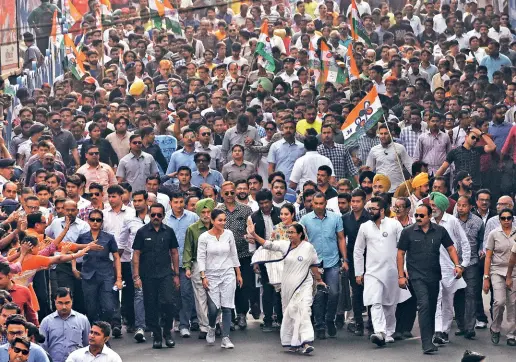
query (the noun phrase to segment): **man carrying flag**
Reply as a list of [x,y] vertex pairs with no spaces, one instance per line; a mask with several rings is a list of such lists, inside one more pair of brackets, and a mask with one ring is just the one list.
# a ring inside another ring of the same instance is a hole
[[351,18],[350,22],[351,28],[351,36],[354,41],[360,41],[370,46],[372,45],[362,21],[360,16],[366,14],[371,14],[369,6],[366,2],[360,0],[358,4],[361,5],[367,5],[367,8],[360,10],[357,4],[356,0],[352,0],[352,2],[348,11],[348,15],[349,17],[351,12]]
[[260,55],[263,58],[259,61],[261,66],[268,71],[273,72],[275,71],[275,62],[274,58],[272,54],[272,48],[268,28],[268,21],[269,20],[265,19],[262,24],[260,31],[260,35],[258,41],[256,49],[256,54]]
[[380,99],[376,87],[373,87],[369,93],[356,105],[350,113],[341,128],[343,132],[345,143],[347,143],[358,138],[375,125],[376,125],[383,115],[383,111]]

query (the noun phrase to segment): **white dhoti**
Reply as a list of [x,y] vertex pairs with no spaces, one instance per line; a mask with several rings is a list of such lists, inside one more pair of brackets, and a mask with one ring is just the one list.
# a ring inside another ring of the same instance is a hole
[[435,318],[435,331],[440,332],[449,333],[452,325],[454,313],[453,304],[454,306],[454,296],[456,291],[466,287],[466,283],[463,278],[459,279],[455,279],[454,277],[444,277],[444,275],[440,283],[440,288],[437,303]]
[[306,280],[290,299],[287,305],[283,307],[283,318],[280,333],[281,342],[283,347],[300,347],[307,343],[312,343],[314,339],[314,330],[311,321],[311,309],[313,298],[312,294],[313,286],[312,278],[307,278]]

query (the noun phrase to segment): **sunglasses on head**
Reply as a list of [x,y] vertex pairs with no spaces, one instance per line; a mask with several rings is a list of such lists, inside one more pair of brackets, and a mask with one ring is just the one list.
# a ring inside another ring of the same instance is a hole
[[161,213],[151,213],[150,216],[154,218],[154,217],[161,218],[163,217],[163,214]]
[[102,223],[103,221],[103,219],[101,218],[94,218],[90,217],[89,220],[89,221],[93,222]]
[[500,220],[503,221],[509,221],[513,220],[513,216],[500,216]]
[[16,354],[21,353],[25,356],[29,355],[29,353],[30,351],[26,349],[21,349],[17,347],[13,347],[13,350]]
[[414,215],[417,220],[417,218],[421,218],[421,219],[426,217],[428,215],[415,213]]

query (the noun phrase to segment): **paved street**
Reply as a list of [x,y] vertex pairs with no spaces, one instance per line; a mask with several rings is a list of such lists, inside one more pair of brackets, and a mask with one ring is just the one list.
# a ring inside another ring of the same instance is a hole
[[[152,350],[150,340],[150,334],[147,334],[147,342],[143,344],[136,344],[130,335],[125,336],[120,340],[113,341],[112,346],[120,355],[124,362],[140,362],[181,360],[189,362],[206,361],[212,362],[233,360],[248,361],[296,361],[303,356],[289,354],[283,350],[279,342],[279,332],[269,333],[262,333],[258,321],[250,321],[248,330],[232,332],[231,339],[235,345],[235,350],[221,350],[219,337],[213,347],[207,347],[205,341],[197,340],[197,333],[193,333],[191,339],[183,339],[176,333],[176,347],[172,349]],[[311,358],[320,361],[346,360],[346,362],[373,361],[387,362],[392,361],[444,361],[448,362],[459,361],[465,349],[473,350],[487,354],[488,360],[498,362],[513,361],[516,349],[506,345],[505,338],[501,338],[500,344],[494,347],[490,341],[488,329],[477,331],[477,337],[475,341],[469,341],[461,337],[450,336],[451,343],[444,347],[440,348],[438,353],[433,356],[423,355],[419,338],[398,342],[383,348],[378,348],[365,337],[354,337],[344,329],[340,331],[336,339],[330,339],[315,342],[315,351]],[[417,326],[412,332],[418,332]]]

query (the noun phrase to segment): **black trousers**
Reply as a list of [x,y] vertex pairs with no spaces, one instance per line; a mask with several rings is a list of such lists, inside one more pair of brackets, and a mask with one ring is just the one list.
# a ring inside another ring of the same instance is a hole
[[131,262],[122,262],[121,264],[122,280],[125,281],[125,287],[121,290],[122,295],[121,304],[121,314],[127,321],[127,325],[133,327],[135,326],[134,296],[134,283],[132,277],[132,273]]
[[248,257],[240,259],[240,268],[241,274],[243,281],[243,285],[241,288],[237,287],[235,295],[235,304],[236,314],[242,314],[247,315],[250,307],[250,302],[253,302],[253,296],[256,292],[255,281],[255,274],[252,266],[251,265],[251,257]]
[[408,288],[411,294],[410,298],[402,303],[398,303],[396,310],[396,327],[395,332],[401,333],[406,332],[411,332],[416,318],[417,310],[417,299],[415,295],[414,290],[410,281],[409,282]]
[[[86,314],[86,310],[84,302],[84,298],[82,286],[82,281],[75,278],[71,270],[71,264],[61,264],[54,270],[51,272],[55,272],[51,278],[56,280],[53,280],[51,284],[57,287],[66,287],[70,289],[72,293],[73,297],[73,309],[83,314]],[[82,263],[77,263],[77,270],[81,271],[82,267]],[[56,291],[52,290],[53,299],[54,299]]]
[[[160,340],[165,336],[170,336],[174,316],[178,313],[181,307],[181,301],[179,289],[175,288],[172,274],[157,278],[147,277],[142,278],[142,283],[144,302],[145,316],[146,326],[153,332],[154,340]],[[160,323],[160,316],[161,318],[161,326]]]
[[412,280],[412,284],[417,300],[419,324],[423,350],[432,347],[432,341],[435,329],[435,317],[437,302],[439,291],[439,285],[440,281],[432,281],[418,279]]
[[33,279],[33,287],[37,298],[39,303],[40,309],[38,313],[38,318],[40,322],[44,317],[45,317],[51,313],[48,287],[48,280],[47,276],[48,272],[47,270],[41,270],[36,273]]
[[363,299],[363,295],[364,289],[363,285],[358,285],[356,282],[354,267],[354,263],[352,261],[349,265],[348,275],[351,276],[349,280],[352,292],[351,300],[353,312],[355,323],[356,328],[364,328],[364,323],[362,313],[364,306]]

